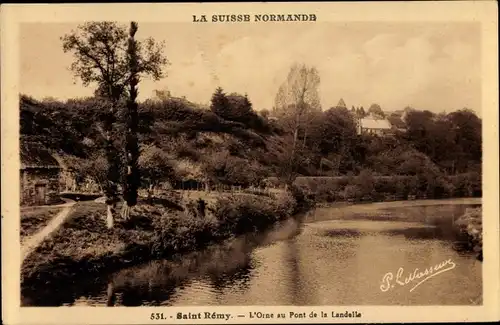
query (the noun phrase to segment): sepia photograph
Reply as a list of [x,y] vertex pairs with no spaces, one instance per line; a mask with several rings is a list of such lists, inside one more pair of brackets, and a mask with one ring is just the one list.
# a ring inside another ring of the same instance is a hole
[[[484,307],[486,287],[499,286],[486,278],[485,264],[498,264],[498,211],[483,212],[486,195],[495,196],[496,184],[485,194],[485,128],[498,130],[497,119],[488,119],[498,102],[484,100],[485,89],[495,86],[484,82],[486,40],[481,20],[323,20],[320,10],[288,10],[286,5],[250,12],[233,5],[230,10],[200,6],[197,10],[185,9],[180,19],[150,20],[143,11],[102,19],[103,15],[51,21],[17,21],[17,84],[8,108],[18,122],[16,135],[9,134],[16,158],[7,172],[20,186],[9,200],[16,213],[2,211],[2,217],[18,218],[10,235],[18,237],[9,250],[19,250],[18,306],[23,307],[67,307],[66,314],[79,307],[184,307],[174,312],[164,308],[145,312],[137,321],[190,322],[336,321],[360,321],[363,306],[443,306]],[[483,245],[483,220],[491,230],[492,246]],[[331,306],[323,309],[292,309],[296,307]],[[261,307],[240,313],[236,307]],[[289,306],[284,312],[270,307]],[[211,307],[232,307],[222,312]]]

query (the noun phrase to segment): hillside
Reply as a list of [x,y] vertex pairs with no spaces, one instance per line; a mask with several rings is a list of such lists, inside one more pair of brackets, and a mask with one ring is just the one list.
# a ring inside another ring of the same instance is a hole
[[[290,166],[292,134],[285,131],[286,120],[268,118],[266,114],[254,112],[248,97],[237,94],[226,95],[215,91],[212,101],[221,96],[225,101],[223,108],[207,108],[183,98],[171,97],[149,99],[139,104],[139,139],[141,147],[140,168],[145,187],[160,185],[159,182],[167,180],[174,185],[191,181],[207,183],[245,186],[260,185],[264,179],[285,174]],[[472,111],[464,109],[446,115],[414,110],[408,113],[405,132],[396,131],[392,136],[377,136],[357,133],[354,118],[347,108],[337,108],[315,113],[298,132],[296,155],[293,165],[298,176],[323,176],[330,177],[358,175],[363,172],[378,175],[422,176],[429,179],[474,172],[474,180],[481,177],[481,121]],[[52,100],[41,101],[22,95],[20,99],[21,136],[23,141],[32,141],[58,154],[80,182],[89,177],[101,185],[106,178],[106,162],[101,121],[108,108],[105,101],[97,98],[74,99],[64,102]],[[123,149],[124,124],[118,115],[115,127],[117,148]]]
[[[284,147],[280,129],[258,116],[260,124],[254,128],[243,123],[223,119],[209,110],[201,108],[185,99],[172,98],[166,101],[148,101],[141,104],[139,109],[140,129],[140,141],[143,152],[153,149],[160,149],[166,163],[174,169],[177,180],[209,180],[226,184],[245,185],[256,183],[261,179],[275,174],[280,154]],[[78,170],[82,162],[104,157],[102,149],[104,141],[100,120],[107,107],[101,101],[91,98],[64,102],[50,101],[39,101],[26,96],[20,96],[21,141],[35,142],[40,145],[63,157],[68,166]],[[118,135],[123,127],[119,120],[116,127]]]

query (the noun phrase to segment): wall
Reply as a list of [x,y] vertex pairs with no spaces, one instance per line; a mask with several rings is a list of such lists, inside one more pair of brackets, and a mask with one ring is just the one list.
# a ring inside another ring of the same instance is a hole
[[[59,194],[60,190],[59,173],[59,169],[33,168],[21,170],[20,175],[20,195],[21,205],[40,205],[51,204],[59,202]],[[42,194],[44,194],[42,199]]]

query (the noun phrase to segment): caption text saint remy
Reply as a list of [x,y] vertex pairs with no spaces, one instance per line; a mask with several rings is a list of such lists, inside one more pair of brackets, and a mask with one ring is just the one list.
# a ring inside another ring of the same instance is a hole
[[249,21],[258,22],[283,22],[306,21],[316,21],[317,19],[315,14],[257,14],[253,15],[253,20],[251,20],[252,15],[246,14],[218,14],[216,15],[212,15],[210,20],[207,19],[207,15],[200,15],[202,16],[193,15],[193,22],[199,23],[204,22],[226,23],[227,22],[251,22]]

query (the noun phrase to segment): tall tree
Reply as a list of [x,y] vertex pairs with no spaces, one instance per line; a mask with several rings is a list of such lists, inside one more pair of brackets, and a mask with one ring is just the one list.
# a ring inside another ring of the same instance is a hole
[[342,172],[346,169],[351,167],[354,163],[351,153],[353,149],[353,144],[356,140],[356,126],[354,118],[347,108],[337,107],[333,107],[322,114],[321,124],[314,128],[312,135],[314,140],[319,146],[320,155],[329,157],[329,160],[338,161],[335,167],[339,169],[334,172]]
[[308,124],[311,120],[312,113],[321,111],[320,105],[319,88],[320,79],[318,71],[313,67],[309,67],[303,64],[294,64],[291,68],[288,74],[287,78],[279,88],[275,100],[274,115],[279,118],[282,125],[293,135],[291,149],[288,160],[288,169],[286,182],[289,183],[293,182],[297,169],[296,162],[299,161],[296,156],[298,145],[299,132],[303,131],[304,137],[304,141],[307,136]]
[[127,55],[130,76],[129,81],[128,90],[126,122],[127,127],[125,148],[126,154],[126,164],[125,181],[123,187],[124,202],[121,215],[124,220],[129,219],[130,209],[137,204],[138,189],[140,185],[140,178],[138,164],[139,152],[139,148],[137,136],[138,122],[138,106],[136,101],[138,93],[137,86],[139,82],[138,69],[139,69],[138,46],[135,36],[138,26],[136,22],[131,22],[129,32]]
[[108,174],[105,189],[107,208],[107,228],[112,228],[114,224],[114,212],[116,204],[119,200],[118,185],[120,178],[120,151],[116,145],[117,136],[114,126],[117,119],[117,112],[120,100],[126,98],[126,86],[130,84],[130,80],[140,75],[152,77],[155,81],[164,77],[163,66],[169,63],[163,53],[164,44],[155,42],[151,37],[141,42],[136,41],[136,52],[137,60],[135,73],[131,73],[127,52],[128,44],[127,27],[119,25],[115,22],[90,22],[79,25],[77,29],[61,37],[64,53],[69,52],[73,54],[74,58],[71,69],[75,76],[80,78],[84,86],[96,85],[95,94],[108,102],[109,108],[103,118],[103,131],[106,141],[106,153],[108,164]]
[[254,113],[252,105],[246,94],[244,96],[240,94],[236,93],[232,93],[227,96],[228,104],[227,110],[223,112],[219,112],[223,115],[218,115],[225,119],[239,122],[243,123],[247,123],[248,121]]
[[211,105],[210,107],[211,111],[218,115],[222,117],[227,116],[230,114],[230,104],[228,99],[226,95],[221,87],[218,87],[212,96],[211,101]]

